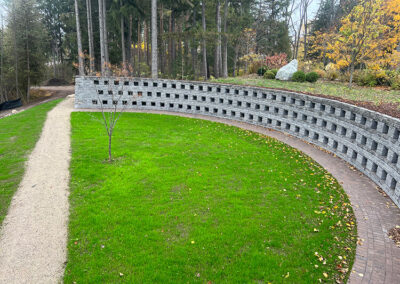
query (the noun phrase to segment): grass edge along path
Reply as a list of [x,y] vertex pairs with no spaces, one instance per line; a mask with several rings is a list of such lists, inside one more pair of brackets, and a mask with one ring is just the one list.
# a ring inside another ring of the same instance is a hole
[[57,105],[63,99],[58,99],[53,101],[42,104],[10,116],[6,117],[0,119],[0,227],[6,215],[12,198],[17,189],[25,171],[25,163],[39,138],[45,121],[47,117],[47,113]]
[[121,282],[136,283],[175,282],[218,283],[222,282],[305,283],[344,281],[348,278],[354,259],[356,243],[356,231],[355,218],[347,196],[337,181],[319,165],[301,152],[271,138],[215,122],[164,115],[124,113],[116,129],[113,146],[114,163],[107,163],[107,139],[102,124],[91,118],[91,114],[100,118],[101,114],[73,113],[71,118],[72,130],[72,150],[70,192],[70,214],[68,252],[68,261],[64,277],[64,283],[99,282],[116,283]]

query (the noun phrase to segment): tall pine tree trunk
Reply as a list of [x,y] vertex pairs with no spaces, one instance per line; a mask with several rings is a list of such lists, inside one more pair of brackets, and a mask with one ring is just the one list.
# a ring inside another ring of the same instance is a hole
[[169,70],[169,74],[172,74],[173,64],[173,46],[172,29],[172,25],[173,10],[170,14],[169,21],[169,28],[168,26],[169,36],[168,53],[169,53],[168,62]]
[[30,43],[28,32],[28,28],[27,19],[24,20],[26,20],[25,25],[26,23],[25,28],[26,46],[27,65],[27,82],[26,99],[29,104],[30,98],[30,87],[31,83],[30,64],[30,52],[29,41]]
[[[121,24],[120,30],[121,28],[121,41],[122,59],[122,64],[123,74],[126,75],[127,75],[127,68],[126,53],[125,34],[124,21],[124,17],[122,13],[121,12],[120,26]],[[120,5],[122,9],[122,0],[120,0]]]
[[152,0],[152,4],[151,23],[151,36],[152,40],[151,45],[151,49],[152,65],[151,63],[152,76],[153,80],[158,78],[158,48],[157,35],[158,37],[157,31],[158,33],[157,26],[157,0]]
[[220,75],[220,65],[221,65],[220,61],[221,55],[220,56],[221,46],[221,34],[220,36],[221,29],[220,10],[220,1],[218,0],[216,2],[216,18],[217,36],[217,40],[214,52],[214,74],[215,78],[218,78]]
[[129,15],[129,32],[128,36],[129,54],[129,62],[128,64],[129,68],[128,68],[131,74],[133,62],[133,51],[132,42],[132,38],[133,30],[132,32],[133,16],[131,15]]
[[0,41],[1,39],[0,56],[0,73],[1,71],[0,78],[0,102],[2,102],[7,101],[7,97],[5,92],[4,91],[4,33],[3,18],[1,18],[1,36]]
[[103,0],[98,0],[99,12],[99,25],[100,41],[100,45],[101,57],[100,55],[101,63],[101,75],[104,76],[106,75],[106,64],[105,53],[104,46],[105,48],[104,39],[104,24],[103,15],[104,17],[103,8]]
[[137,34],[138,36],[138,54],[137,67],[137,71],[138,77],[141,77],[141,58],[142,43],[141,40],[141,23],[139,18],[137,22],[138,28]]
[[238,75],[237,64],[238,58],[239,48],[239,44],[236,44],[235,49],[234,60],[233,73],[233,77],[237,76]]
[[[191,48],[192,66],[195,80],[196,79],[198,78],[197,58],[197,47],[198,47],[196,38],[194,36],[191,41]],[[197,24],[196,21],[196,10],[194,7],[192,23],[192,28],[195,29],[196,29]]]
[[18,67],[18,63],[19,59],[17,46],[16,31],[17,26],[16,17],[15,1],[14,0],[12,5],[13,21],[13,36],[14,50],[15,70],[15,75],[16,93],[17,97],[20,97],[19,86],[19,80]]
[[78,1],[76,0],[74,1],[75,5],[75,8],[76,24],[77,39],[78,49],[78,53],[79,71],[79,75],[82,76],[84,75],[84,64],[83,59],[84,55],[83,55],[81,38],[80,23],[79,18]]
[[159,35],[160,41],[160,53],[159,51],[160,57],[160,70],[163,75],[165,71],[165,50],[165,45],[163,37],[164,31],[164,15],[163,6],[161,3],[160,12],[160,30]]
[[95,62],[93,33],[92,14],[91,4],[91,0],[86,0],[87,14],[88,35],[89,53],[89,59],[90,61],[89,68],[90,76],[91,74],[92,76],[95,71]]
[[103,10],[102,8],[103,16],[102,18],[104,23],[103,25],[104,29],[103,31],[104,33],[103,39],[104,37],[104,45],[105,63],[106,63],[105,67],[105,71],[107,75],[110,75],[109,68],[110,61],[109,61],[108,42],[107,22],[106,17],[106,0],[102,0]]
[[228,59],[227,61],[228,54],[228,50],[227,27],[228,7],[228,0],[225,0],[224,13],[224,28],[223,43],[223,47],[222,54],[223,52],[222,61],[222,76],[223,78],[227,78],[228,76]]
[[203,74],[204,80],[207,80],[208,76],[207,67],[207,57],[206,38],[205,40],[206,32],[206,25],[205,6],[205,0],[202,0],[202,26],[203,30],[202,41],[202,46],[203,52],[202,50],[203,56],[203,60],[202,64],[203,70]]

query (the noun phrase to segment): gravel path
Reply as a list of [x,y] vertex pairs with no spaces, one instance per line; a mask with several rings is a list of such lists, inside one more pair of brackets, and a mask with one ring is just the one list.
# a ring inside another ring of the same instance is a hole
[[70,150],[70,114],[73,109],[73,98],[67,98],[49,112],[43,128],[41,136],[27,162],[25,174],[17,191],[12,200],[9,210],[2,227],[0,235],[0,283],[56,283],[60,281],[63,275],[66,258],[68,211],[68,193]]

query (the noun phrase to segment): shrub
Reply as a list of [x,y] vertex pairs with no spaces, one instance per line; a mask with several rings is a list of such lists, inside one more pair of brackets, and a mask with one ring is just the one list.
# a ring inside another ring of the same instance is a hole
[[322,69],[315,69],[314,73],[315,72],[318,74],[319,78],[326,78],[326,71]]
[[271,70],[269,70],[265,72],[264,75],[264,79],[275,79],[276,73],[275,73]]
[[394,76],[390,78],[390,85],[392,89],[396,90],[400,90],[400,74],[395,76]]
[[309,72],[311,73],[307,73],[305,79],[308,82],[314,83],[315,82],[318,80],[319,76],[316,72]]
[[283,66],[287,64],[287,54],[285,53],[281,53],[271,56],[266,56],[265,58],[266,66],[269,68],[280,68]]
[[337,79],[339,76],[339,71],[335,70],[330,70],[326,72],[326,79],[333,81]]
[[297,82],[305,82],[306,78],[306,76],[304,72],[302,71],[298,71],[294,73],[292,77],[292,81]]
[[325,67],[326,72],[326,76],[325,78],[329,80],[336,80],[339,76],[339,71],[335,65],[336,64],[330,63]]
[[355,73],[354,80],[358,85],[363,86],[368,86],[372,87],[377,86],[381,86],[385,85],[387,86],[391,85],[391,81],[390,76],[391,78],[392,73],[385,72],[384,70],[373,70],[365,69],[367,70],[363,70],[356,72]]
[[354,80],[358,85],[362,86],[366,86],[373,87],[377,85],[378,85],[378,83],[377,79],[372,72],[369,71],[371,70],[363,70],[359,72],[357,72],[355,73]]
[[269,70],[274,74],[274,78],[275,78],[278,71],[278,69],[271,69],[273,70]]
[[262,67],[261,67],[257,70],[257,74],[260,76],[263,76],[266,72],[268,69],[264,66]]

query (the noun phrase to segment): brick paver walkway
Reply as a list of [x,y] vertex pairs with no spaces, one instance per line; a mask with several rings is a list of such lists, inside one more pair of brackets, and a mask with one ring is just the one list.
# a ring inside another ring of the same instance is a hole
[[378,191],[377,186],[367,177],[339,158],[299,139],[282,133],[257,126],[240,122],[208,116],[156,111],[151,111],[151,113],[171,114],[179,116],[189,117],[209,120],[231,125],[266,135],[277,139],[291,146],[300,150],[312,158],[321,165],[339,181],[348,195],[353,207],[357,221],[357,226],[359,241],[357,246],[355,262],[350,277],[349,283],[353,284],[360,283],[369,283],[374,284],[385,283],[396,284],[400,283],[400,250],[388,236],[387,232],[396,225],[400,225],[400,209],[387,197]]

